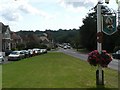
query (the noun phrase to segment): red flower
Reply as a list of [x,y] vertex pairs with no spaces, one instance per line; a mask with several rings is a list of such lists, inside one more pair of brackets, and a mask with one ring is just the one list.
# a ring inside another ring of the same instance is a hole
[[100,65],[103,67],[107,67],[108,65],[112,60],[111,56],[105,51],[107,50],[102,50],[101,54],[98,54],[100,53],[96,50],[93,51],[88,54],[88,60],[87,60],[90,64],[91,65],[95,66]]

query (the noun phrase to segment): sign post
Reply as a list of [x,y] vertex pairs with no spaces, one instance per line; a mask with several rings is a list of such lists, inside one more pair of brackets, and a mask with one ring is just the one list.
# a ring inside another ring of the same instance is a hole
[[[102,45],[103,37],[103,33],[101,32],[103,32],[108,35],[111,35],[116,32],[117,28],[116,30],[116,16],[115,12],[113,16],[113,14],[110,15],[106,14],[108,15],[103,15],[102,17],[101,10],[102,12],[101,8],[102,4],[99,2],[98,1],[97,8],[97,49],[100,55],[102,51]],[[101,66],[99,64],[98,66],[98,70],[96,72],[96,84],[99,85],[104,85],[104,71],[103,71]],[[105,0],[105,3],[109,4],[109,0]],[[120,6],[120,3],[119,4]]]
[[114,15],[103,15],[103,23],[102,21],[103,25],[103,29],[102,30],[105,34],[110,35],[114,34],[117,30],[116,27],[116,15],[112,16]]
[[[101,37],[102,33],[101,35],[102,31],[102,21],[101,8],[101,4],[102,3],[98,2],[97,9],[97,33],[98,37],[97,35],[97,40],[101,40],[98,42],[97,43],[97,49],[100,54],[101,54],[102,48],[102,41],[101,43],[102,35]],[[96,84],[99,85],[104,85],[104,81],[103,78],[104,74],[101,66],[99,64],[98,69],[96,72]]]

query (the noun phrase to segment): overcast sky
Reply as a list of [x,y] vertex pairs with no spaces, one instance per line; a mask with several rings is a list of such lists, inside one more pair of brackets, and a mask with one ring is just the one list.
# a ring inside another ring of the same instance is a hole
[[[11,30],[11,31],[28,30],[39,30],[43,31],[47,29],[57,30],[61,28],[62,29],[68,29],[79,28],[82,24],[82,19],[85,18],[85,17],[91,8],[95,6],[97,4],[98,0],[0,0],[0,22],[2,22],[6,25],[9,25]],[[110,2],[108,6],[110,8],[112,8],[117,11],[118,6],[117,5],[115,1],[117,0],[110,0]],[[103,1],[104,3],[104,0]]]

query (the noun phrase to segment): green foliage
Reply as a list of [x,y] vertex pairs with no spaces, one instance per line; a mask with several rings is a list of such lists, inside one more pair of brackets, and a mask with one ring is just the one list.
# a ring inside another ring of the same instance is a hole
[[[57,30],[56,31],[54,30],[38,31],[40,30],[32,31],[25,31],[23,30],[22,32],[22,30],[16,33],[18,34],[22,37],[24,37],[23,39],[28,42],[25,44],[27,44],[27,48],[29,48],[30,46],[30,48],[38,46],[38,42],[39,43],[39,47],[43,48],[42,47],[44,46],[41,46],[41,41],[38,41],[40,40],[36,37],[43,35],[41,34],[46,33],[48,34],[47,38],[48,36],[48,39],[52,41],[53,39],[54,43],[69,43],[73,46],[71,47],[78,48],[82,45],[80,45],[80,41],[79,30],[75,29],[66,30],[65,28],[65,30],[61,29]],[[26,35],[28,37],[25,37]]]
[[15,48],[10,49],[13,51],[14,51],[17,49]]
[[[88,13],[88,17],[87,15],[83,20],[83,24],[80,28],[80,39],[82,46],[86,48],[91,51],[97,49],[97,42],[96,38],[97,39],[96,35],[97,31],[97,11],[96,6],[92,9],[94,9],[94,11],[90,13]],[[113,51],[116,45],[117,47],[120,46],[120,31],[117,31],[116,33],[110,36],[109,35],[103,34],[103,39],[102,48],[108,51],[109,52],[113,52]],[[102,9],[105,10],[101,12],[104,14],[105,12],[108,13],[110,12],[110,9],[106,6],[102,6]]]
[[17,43],[16,49],[19,50],[23,50],[25,47],[26,46],[22,43],[18,44]]
[[29,49],[35,48],[39,47],[40,44],[32,41],[30,43],[29,41],[26,45],[26,48]]
[[57,43],[69,43],[73,46],[71,47],[78,48],[76,47],[80,46],[80,39],[79,30],[77,29],[72,29],[68,30],[64,29],[66,30],[60,29],[56,31],[54,31],[50,30],[50,32],[54,41]]
[[84,19],[83,20],[83,24],[80,28],[80,39],[82,46],[88,49],[88,50],[92,50],[96,49],[96,31],[97,33],[96,28],[97,30],[96,23],[97,23],[96,20],[96,15],[93,13],[92,13],[88,14],[88,16]]
[[43,44],[39,45],[39,48],[44,49],[48,48],[47,47],[47,45]]

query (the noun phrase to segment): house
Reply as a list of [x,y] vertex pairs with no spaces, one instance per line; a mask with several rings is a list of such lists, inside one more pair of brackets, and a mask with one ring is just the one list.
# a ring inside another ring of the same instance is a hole
[[7,50],[11,50],[11,33],[9,25],[4,25],[1,21],[0,24],[0,52],[5,52]]
[[11,47],[12,49],[16,49],[18,43],[19,44],[23,42],[21,41],[23,41],[21,37],[14,32],[11,32],[11,39],[12,39],[11,43]]
[[49,46],[49,42],[50,42],[48,38],[44,35],[43,35],[39,37],[41,38],[40,39],[42,43],[43,44],[45,44],[48,48]]
[[46,33],[42,33],[44,34],[40,36],[40,40],[42,43],[43,44],[50,48],[53,48],[54,46],[52,41],[48,39],[48,35]]

